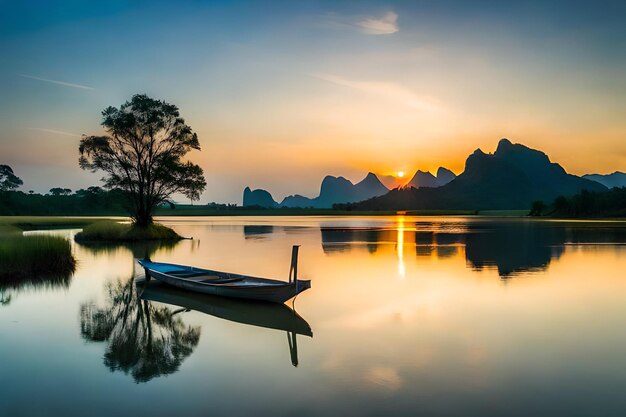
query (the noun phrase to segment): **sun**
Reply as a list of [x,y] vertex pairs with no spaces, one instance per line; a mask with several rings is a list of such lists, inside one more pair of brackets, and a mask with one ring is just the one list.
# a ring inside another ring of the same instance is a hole
[[397,177],[402,178],[403,178],[405,174],[404,171],[398,171],[397,173]]

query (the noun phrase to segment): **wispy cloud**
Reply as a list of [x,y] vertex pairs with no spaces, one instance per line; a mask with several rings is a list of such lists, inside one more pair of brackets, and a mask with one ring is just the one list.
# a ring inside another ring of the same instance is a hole
[[337,85],[354,89],[362,92],[379,96],[387,99],[391,101],[397,102],[416,109],[433,111],[442,108],[433,97],[421,96],[401,85],[396,83],[384,81],[365,81],[353,80],[336,75],[319,73],[311,76]]
[[95,88],[79,84],[71,83],[63,81],[48,79],[34,76],[25,74],[18,74],[18,76],[39,81],[51,83],[63,86],[80,89],[91,90],[95,90]]
[[62,131],[52,129],[35,127],[28,127],[25,129],[55,134],[68,136],[75,137],[80,137],[80,135],[73,133]]
[[398,14],[392,11],[388,11],[382,18],[366,18],[359,21],[355,24],[366,34],[379,35],[392,34],[398,32],[399,30],[397,23]]

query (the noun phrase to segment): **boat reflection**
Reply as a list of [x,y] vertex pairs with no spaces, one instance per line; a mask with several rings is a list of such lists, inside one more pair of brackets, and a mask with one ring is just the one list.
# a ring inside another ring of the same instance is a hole
[[193,310],[209,315],[234,322],[259,327],[284,331],[287,333],[292,365],[298,366],[298,358],[296,336],[301,335],[312,337],[313,333],[309,324],[291,308],[283,304],[239,300],[229,298],[189,292],[165,285],[154,281],[146,282],[142,280],[137,280],[141,299],[181,307],[177,312]]
[[137,383],[149,381],[154,378],[174,373],[178,370],[184,359],[191,355],[200,340],[200,327],[186,326],[181,318],[165,306],[159,306],[140,298],[134,277],[124,282],[109,283],[106,287],[107,298],[105,307],[99,307],[93,302],[82,303],[80,307],[80,327],[81,335],[85,340],[93,342],[107,342],[103,362],[112,372],[118,370],[131,375]]

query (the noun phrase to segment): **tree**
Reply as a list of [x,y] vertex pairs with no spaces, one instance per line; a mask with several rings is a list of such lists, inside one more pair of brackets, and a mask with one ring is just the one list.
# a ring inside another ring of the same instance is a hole
[[55,187],[49,190],[49,191],[51,195],[56,196],[67,195],[71,194],[71,189],[58,187]]
[[531,209],[529,213],[529,216],[533,216],[538,217],[536,216],[541,216],[544,211],[545,211],[547,207],[545,203],[541,200],[537,200],[532,203],[532,205]]
[[165,201],[174,193],[180,193],[191,199],[198,199],[206,187],[206,183],[201,166],[188,162],[183,162],[181,158],[193,149],[201,150],[197,136],[180,116],[178,108],[174,105],[142,95],[134,95],[131,99],[118,108],[109,107],[102,112],[103,120],[102,124],[108,136],[85,136],[81,139],[79,148],[80,156],[79,163],[81,168],[95,172],[101,170],[107,174],[103,180],[106,188],[111,189],[117,188],[123,190],[129,197],[129,211],[135,224],[144,227],[152,223],[152,214],[157,205]]
[[13,190],[17,188],[23,184],[22,180],[14,174],[12,168],[7,165],[0,165],[0,191],[8,191]]

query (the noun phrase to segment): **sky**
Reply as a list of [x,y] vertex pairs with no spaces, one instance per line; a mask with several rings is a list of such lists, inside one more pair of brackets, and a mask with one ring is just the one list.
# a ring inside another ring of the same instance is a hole
[[101,111],[110,105],[119,106],[138,92],[178,105],[182,116],[198,135],[202,149],[187,156],[204,168],[208,186],[200,202],[241,203],[244,186],[267,189],[279,201],[289,193],[316,196],[324,175],[343,176],[355,182],[371,171],[385,175],[405,171],[409,177],[418,169],[434,171],[441,165],[462,173],[466,157],[477,148],[492,153],[501,137],[542,150],[573,174],[626,172],[626,2],[528,1],[524,2],[423,0],[394,2],[350,1],[210,1],[19,1],[0,1],[0,164],[9,164],[24,182],[22,189],[43,192],[58,186],[76,189],[98,184],[102,175],[85,172],[78,167],[78,143],[82,134],[101,134]]

